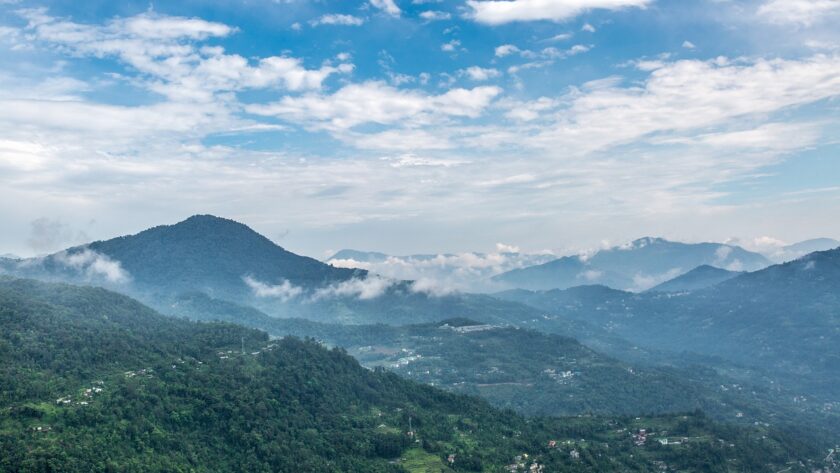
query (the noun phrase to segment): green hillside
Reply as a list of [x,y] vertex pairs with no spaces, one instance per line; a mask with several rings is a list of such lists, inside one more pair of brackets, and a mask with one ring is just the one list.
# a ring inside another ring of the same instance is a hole
[[[510,463],[527,469],[536,462],[547,471],[659,471],[662,466],[678,471],[776,471],[782,467],[801,472],[819,464],[807,460],[821,455],[819,448],[765,426],[747,429],[717,425],[699,414],[651,418],[585,418],[528,420],[510,412],[494,410],[486,402],[407,381],[383,371],[368,371],[341,350],[327,350],[315,342],[295,339],[271,340],[264,333],[220,323],[203,324],[162,317],[132,300],[104,290],[6,279],[0,281],[0,377],[0,471],[393,471],[503,471]],[[637,445],[639,428],[647,430],[646,442]]]

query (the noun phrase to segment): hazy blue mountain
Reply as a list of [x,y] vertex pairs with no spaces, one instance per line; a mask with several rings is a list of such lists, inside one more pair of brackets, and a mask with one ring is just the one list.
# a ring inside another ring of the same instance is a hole
[[664,281],[685,273],[700,265],[712,265],[735,271],[751,271],[767,267],[772,263],[763,256],[736,246],[714,243],[683,243],[648,237],[636,240],[626,245],[599,251],[590,256],[569,256],[540,265],[514,270],[495,276],[494,280],[512,287],[535,290],[561,289],[588,284],[599,284],[623,290],[644,290]]
[[785,246],[775,251],[770,252],[769,257],[779,263],[791,261],[811,253],[819,251],[826,251],[840,247],[840,241],[830,238],[816,238]]
[[840,401],[840,385],[836,381],[840,374],[840,249],[814,253],[795,261],[744,274],[710,287],[685,294],[649,293],[624,295],[609,293],[603,298],[576,296],[573,291],[562,291],[501,293],[497,296],[529,304],[552,314],[560,314],[559,323],[571,317],[592,323],[620,337],[644,347],[675,352],[685,351],[717,357],[772,373],[776,380],[790,386],[798,386],[805,392],[818,394],[834,402]]
[[208,215],[196,215],[176,224],[155,227],[134,235],[91,243],[88,248],[119,262],[137,285],[150,288],[169,287],[179,291],[200,290],[214,294],[239,295],[249,292],[250,288],[243,281],[243,277],[249,276],[266,284],[278,284],[285,280],[296,286],[319,287],[331,282],[347,280],[364,272],[332,267],[316,260],[289,252],[243,224],[230,220]]
[[307,288],[321,287],[334,282],[365,276],[364,271],[332,267],[314,259],[297,255],[284,249],[241,223],[209,215],[196,215],[176,224],[158,226],[133,235],[95,242],[44,257],[5,263],[5,267],[22,276],[42,277],[80,282],[95,282],[131,293],[146,292],[168,294],[197,290],[220,296],[238,299],[249,297],[252,291],[244,278],[249,277],[268,285],[287,283],[292,286]]
[[330,262],[332,260],[352,260],[365,263],[380,262],[386,261],[389,255],[379,252],[362,251],[350,249],[344,249],[337,252],[328,258],[327,258],[326,262]]
[[716,285],[722,282],[743,274],[743,272],[731,271],[708,265],[702,265],[690,271],[675,278],[653,287],[648,291],[655,292],[676,292],[693,291]]
[[[789,464],[802,465],[806,472],[823,466],[825,442],[805,432],[795,436],[771,426],[739,427],[717,424],[700,414],[651,417],[591,417],[526,419],[511,412],[497,410],[477,398],[453,394],[406,380],[382,370],[366,370],[341,350],[328,350],[314,342],[295,339],[272,340],[264,333],[224,323],[202,324],[162,316],[132,299],[101,289],[0,278],[0,471],[126,471],[169,472],[298,471],[380,473],[502,471],[517,458],[526,458],[523,469],[566,472],[656,471],[663,462],[680,471],[777,471]],[[689,442],[663,448],[657,437],[691,438]],[[644,428],[651,440],[644,445],[635,444],[632,434]],[[573,448],[585,462],[569,455]]]
[[95,242],[41,258],[0,262],[5,272],[18,276],[69,282],[100,285],[135,297],[167,314],[182,295],[197,292],[241,305],[253,306],[272,316],[309,318],[321,321],[347,323],[387,323],[398,324],[428,322],[461,316],[489,322],[515,322],[536,318],[539,311],[521,304],[498,300],[484,295],[463,294],[435,285],[383,278],[360,269],[338,268],[285,250],[246,226],[231,220],[201,214],[174,225],[158,226],[133,235]]
[[494,292],[501,288],[488,278],[510,270],[544,263],[553,260],[554,256],[550,254],[533,254],[516,252],[505,246],[500,244],[495,252],[488,253],[476,252],[468,252],[453,254],[418,254],[398,256],[375,252],[368,252],[349,249],[341,250],[326,260],[330,265],[348,268],[359,268],[394,279],[403,280],[432,280],[447,288],[464,292]]

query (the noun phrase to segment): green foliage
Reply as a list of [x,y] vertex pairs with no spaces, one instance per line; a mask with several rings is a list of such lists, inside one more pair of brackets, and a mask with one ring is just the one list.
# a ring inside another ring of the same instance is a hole
[[[475,398],[448,393],[403,379],[383,370],[367,370],[340,349],[327,350],[314,341],[294,339],[271,340],[263,333],[223,323],[197,323],[163,317],[130,299],[103,290],[14,280],[0,280],[0,335],[4,348],[0,385],[0,471],[191,471],[249,471],[392,472],[417,471],[417,461],[430,466],[432,455],[458,471],[499,471],[518,457],[546,465],[546,471],[652,471],[660,460],[676,468],[707,471],[769,471],[792,460],[810,465],[806,457],[817,452],[770,429],[742,429],[717,425],[701,415],[632,419],[577,418],[528,420],[508,411],[500,411]],[[693,440],[671,450],[651,445],[634,446],[630,432],[642,427],[686,435]],[[570,448],[581,451],[580,460],[570,460]],[[548,440],[557,440],[562,447],[548,447]]]
[[586,321],[643,347],[675,353],[691,352],[709,357],[711,364],[722,365],[721,361],[759,370],[758,379],[768,376],[778,385],[784,386],[814,399],[819,404],[840,402],[840,350],[840,295],[837,290],[840,279],[840,249],[810,254],[803,259],[735,277],[712,287],[685,294],[633,294],[596,287],[538,292],[516,291],[503,293],[498,296],[514,301],[527,303],[548,313],[548,317],[533,324],[533,328],[565,331],[569,320]]

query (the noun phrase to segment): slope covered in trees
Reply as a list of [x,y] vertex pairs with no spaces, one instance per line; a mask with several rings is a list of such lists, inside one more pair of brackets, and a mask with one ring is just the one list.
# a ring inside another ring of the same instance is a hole
[[840,249],[811,254],[798,260],[738,276],[711,287],[679,295],[654,293],[634,294],[616,292],[575,290],[535,292],[519,291],[499,294],[500,297],[529,304],[552,315],[542,326],[547,329],[553,323],[561,327],[570,318],[594,324],[643,347],[675,352],[688,351],[763,370],[776,378],[776,382],[800,389],[802,394],[820,397],[820,402],[840,403],[840,385],[836,381],[840,375],[840,265]]
[[[499,471],[513,463],[520,471],[538,462],[547,471],[653,471],[662,467],[698,471],[771,471],[788,466],[796,473],[822,464],[808,459],[819,456],[819,448],[767,427],[747,429],[718,425],[699,415],[646,418],[585,418],[527,420],[512,413],[496,410],[476,398],[451,394],[402,379],[384,371],[368,371],[340,350],[327,350],[314,342],[295,339],[271,340],[263,333],[223,323],[197,323],[163,317],[130,299],[104,290],[4,279],[0,283],[0,469],[4,471],[310,471],[405,472],[431,467],[441,471]],[[645,442],[639,442],[639,428],[646,431]]]

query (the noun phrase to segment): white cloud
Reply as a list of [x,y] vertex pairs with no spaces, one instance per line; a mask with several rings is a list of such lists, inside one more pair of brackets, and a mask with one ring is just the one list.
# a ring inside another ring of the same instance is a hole
[[103,278],[109,282],[116,283],[128,283],[131,279],[129,273],[123,269],[119,261],[112,260],[107,256],[86,248],[79,251],[62,251],[53,256],[54,260],[68,267],[83,273],[88,277],[94,279]]
[[250,276],[246,276],[242,279],[251,289],[255,296],[262,298],[269,297],[274,298],[278,298],[285,302],[299,296],[304,292],[303,288],[293,285],[289,280],[283,280],[280,284],[274,285],[267,284],[256,279]]
[[484,68],[476,66],[471,66],[461,71],[461,73],[467,76],[474,81],[486,81],[490,79],[498,77],[500,73],[497,69],[489,68]]
[[560,101],[547,97],[541,97],[535,100],[526,102],[511,101],[501,104],[506,110],[505,115],[507,118],[518,121],[526,122],[535,120],[547,112],[560,106]]
[[591,50],[591,46],[587,45],[578,44],[573,46],[566,51],[566,54],[570,56],[573,55],[581,54],[587,52]]
[[368,262],[360,261],[355,260],[351,258],[347,258],[343,259],[331,259],[326,262],[332,266],[337,268],[360,269],[369,270],[372,268],[372,264]]
[[447,12],[441,11],[429,10],[420,13],[420,17],[428,21],[438,21],[447,20],[451,19],[451,14]]
[[458,166],[471,163],[469,161],[454,159],[449,159],[421,157],[410,154],[406,154],[395,158],[382,158],[390,162],[392,167],[400,168],[403,167],[442,167],[446,168]]
[[368,300],[377,298],[385,294],[388,289],[395,284],[394,280],[375,275],[370,275],[364,278],[354,278],[327,286],[328,287],[317,289],[313,295],[313,300],[335,297],[353,297],[362,300]]
[[193,18],[174,17],[151,13],[146,13],[132,17],[112,19],[103,25],[88,25],[51,17],[42,9],[21,10],[28,23],[25,31],[36,41],[66,49],[73,54],[96,57],[114,57],[131,67],[147,79],[144,84],[151,90],[175,100],[206,101],[215,100],[215,93],[257,88],[280,87],[295,91],[319,88],[329,75],[352,71],[352,65],[331,66],[325,64],[318,69],[306,69],[300,59],[284,56],[264,57],[254,62],[239,55],[225,53],[222,47],[199,47],[196,42],[230,35],[236,30],[226,25]]
[[519,21],[534,21],[538,20],[563,21],[568,20],[592,9],[601,9],[614,10],[631,7],[643,8],[650,4],[653,0],[467,0],[467,6],[472,10],[468,13],[468,17],[480,23],[495,25]]
[[437,280],[429,278],[423,278],[412,282],[409,286],[409,290],[412,292],[425,294],[434,297],[441,297],[453,294],[458,292],[457,288],[444,284]]
[[329,95],[319,94],[308,94],[296,97],[284,97],[281,101],[264,105],[255,105],[248,108],[251,113],[274,116],[318,129],[327,129],[337,131],[345,130],[367,123],[386,125],[401,123],[407,125],[422,125],[447,117],[477,118],[494,98],[502,92],[500,88],[492,86],[484,86],[471,89],[453,89],[439,95],[428,95],[419,91],[398,89],[381,82],[370,81],[365,83],[348,85]]
[[575,35],[572,33],[561,33],[563,34],[558,34],[552,37],[545,40],[546,41],[556,42],[557,41],[565,41],[570,39]]
[[514,245],[510,245],[502,243],[496,243],[496,251],[499,253],[518,253],[521,251],[520,247]]
[[[4,207],[5,242],[25,242],[32,215],[59,215],[68,221],[84,221],[95,214],[100,222],[123,222],[124,208],[137,209],[131,227],[101,224],[95,236],[110,236],[194,212],[197,201],[204,211],[262,221],[265,229],[295,228],[290,244],[304,252],[336,245],[351,236],[391,224],[423,229],[407,232],[405,245],[491,245],[499,239],[520,241],[514,229],[534,225],[542,231],[528,236],[530,245],[552,246],[546,234],[562,234],[576,244],[598,231],[623,240],[621,232],[631,226],[687,228],[701,234],[723,217],[727,235],[769,213],[773,203],[733,200],[731,188],[758,182],[766,166],[803,147],[821,145],[838,125],[830,100],[840,95],[840,58],[831,54],[785,60],[750,58],[684,62],[661,58],[645,71],[632,70],[633,82],[611,76],[537,98],[525,89],[520,102],[503,98],[499,88],[426,91],[390,86],[381,82],[322,84],[290,94],[283,79],[272,83],[284,95],[260,109],[257,119],[245,114],[234,93],[254,81],[221,59],[212,72],[196,72],[209,57],[230,55],[199,38],[228,30],[202,27],[179,40],[118,36],[109,38],[108,22],[100,26],[81,25],[72,40],[40,38],[36,25],[25,31],[33,44],[71,61],[80,56],[116,59],[127,68],[101,61],[124,80],[136,70],[121,54],[97,44],[117,39],[125,46],[139,42],[140,76],[131,82],[153,90],[168,85],[173,92],[156,104],[110,105],[96,102],[97,76],[65,80],[59,70],[51,82],[0,76],[0,203],[27,202],[26,215],[14,205]],[[325,130],[343,142],[374,153],[335,146],[319,134],[300,139],[291,125],[282,130],[284,146],[270,151],[206,143],[212,134],[278,130],[277,119],[312,130]],[[836,191],[816,197],[795,196],[797,200],[812,203],[786,207],[791,221],[839,209]],[[469,244],[450,236],[464,224],[462,215],[470,215]],[[340,196],[313,196],[313,189],[342,188]],[[304,71],[336,66],[337,49],[324,62]],[[201,73],[227,88],[204,87]],[[813,219],[827,233],[836,234],[836,225]],[[261,69],[260,59],[247,59],[246,68]],[[93,31],[95,47],[79,42]],[[523,53],[517,49],[505,61],[516,63]],[[48,20],[75,31],[65,20]],[[30,250],[7,246],[7,251],[22,253]],[[320,145],[308,149],[309,137]],[[810,103],[806,116],[797,112]],[[746,231],[775,232],[773,228]],[[155,56],[157,47],[167,56]]]
[[592,33],[594,33],[596,32],[596,28],[592,25],[588,23],[586,23],[581,27],[581,31]]
[[512,269],[548,262],[556,257],[552,253],[525,254],[517,247],[499,243],[493,253],[471,253],[418,255],[406,256],[387,256],[383,259],[366,262],[360,262],[352,259],[328,260],[330,264],[341,267],[365,269],[393,280],[412,280],[411,290],[437,296],[459,291],[492,291],[500,289],[487,278]]
[[394,0],[370,0],[370,4],[374,7],[383,11],[388,14],[392,16],[400,16],[401,12],[400,8],[396,4]]
[[356,16],[343,14],[326,14],[316,19],[309,22],[312,26],[327,25],[334,25],[357,26],[364,24],[364,19]]
[[[840,95],[840,56],[817,55],[803,60],[730,60],[723,58],[708,61],[688,60],[658,64],[642,86],[621,87],[613,83],[571,93],[569,107],[558,112],[557,123],[553,129],[545,129],[530,142],[553,147],[562,146],[590,151],[631,141],[656,132],[681,132],[715,125],[740,117],[770,113],[789,107],[805,104]],[[741,139],[751,139],[748,134]]]
[[458,40],[452,40],[446,43],[445,43],[441,46],[441,50],[447,52],[453,52],[459,49],[462,43]]
[[518,52],[521,50],[517,46],[510,44],[505,44],[499,46],[495,48],[495,57],[504,57]]
[[772,23],[783,24],[795,24],[807,26],[824,21],[829,21],[840,14],[840,0],[766,0],[757,10],[758,16]]
[[695,49],[696,47],[696,45],[690,41],[686,40],[682,43],[682,47],[686,49]]

